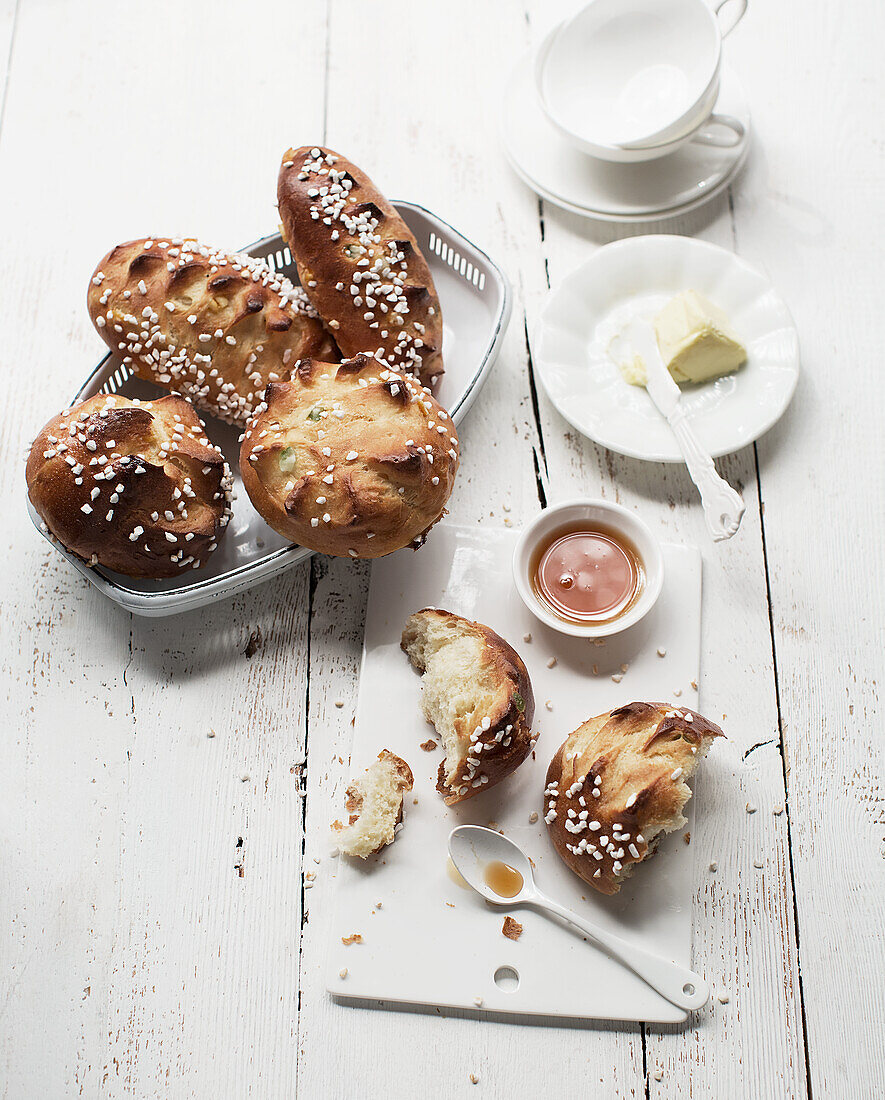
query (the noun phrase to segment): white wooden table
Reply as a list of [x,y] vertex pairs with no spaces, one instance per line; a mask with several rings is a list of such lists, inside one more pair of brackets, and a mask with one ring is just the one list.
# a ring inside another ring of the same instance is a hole
[[[497,144],[498,96],[507,70],[557,13],[547,0],[426,3],[346,0],[155,2],[0,0],[0,58],[5,66],[0,144],[0,359],[3,375],[3,711],[0,729],[0,1094],[5,1097],[432,1097],[871,1098],[885,1096],[885,819],[881,687],[883,668],[883,306],[882,5],[757,0],[726,47],[752,99],[756,143],[746,175],[708,209],[653,229],[703,236],[765,267],[792,308],[801,336],[804,372],[791,410],[764,440],[720,463],[749,505],[739,538],[714,548],[685,470],[620,459],[574,435],[536,387],[525,334],[549,285],[622,230],[592,225],[537,201],[509,172]],[[550,497],[597,493],[638,508],[664,538],[702,545],[705,559],[703,708],[727,730],[698,785],[694,959],[719,994],[691,1027],[534,1025],[450,1013],[340,1007],[323,992],[324,924],[331,904],[327,825],[339,809],[348,762],[369,567],[319,558],[248,594],[176,620],[139,621],[106,602],[33,531],[25,513],[22,450],[102,353],[84,308],[88,273],[112,242],[163,228],[237,246],[274,230],[276,169],[284,148],[323,140],[363,165],[388,194],[426,204],[491,252],[513,279],[516,309],[499,363],[462,430],[464,460],[450,510],[457,522],[520,524]],[[301,868],[318,874],[305,892]]]

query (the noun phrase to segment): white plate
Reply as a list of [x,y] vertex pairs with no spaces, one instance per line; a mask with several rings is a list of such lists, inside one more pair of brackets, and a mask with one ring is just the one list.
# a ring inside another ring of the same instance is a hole
[[[457,425],[469,410],[496,358],[509,318],[511,306],[509,280],[488,256],[441,219],[416,204],[398,201],[394,204],[413,232],[428,262],[439,295],[444,319],[443,355],[446,368],[435,393]],[[155,580],[131,578],[100,567],[92,568],[52,540],[52,545],[104,595],[135,614],[161,616],[187,611],[249,588],[276,575],[312,554],[308,549],[292,544],[267,526],[251,505],[238,473],[239,430],[202,413],[210,439],[221,447],[233,471],[235,496],[232,519],[219,547],[202,568],[177,577]],[[110,353],[101,361],[72,400],[72,404],[104,391],[148,400],[163,395],[158,387],[130,376],[118,356]],[[279,236],[274,234],[243,250],[262,259],[297,283],[297,272],[289,250]],[[28,501],[29,512],[36,527],[41,531],[41,520]]]
[[791,400],[800,373],[798,336],[788,309],[766,276],[729,251],[703,241],[671,235],[633,237],[604,246],[548,294],[533,333],[533,356],[542,384],[556,408],[580,432],[608,449],[635,458],[666,462],[684,461],[674,436],[643,388],[628,385],[611,355],[618,354],[617,334],[630,316],[651,319],[668,300],[683,290],[694,289],[724,310],[748,353],[748,361],[734,373],[703,385],[682,387],[682,402],[702,445],[714,457],[735,451],[754,441],[779,419]]
[[[501,936],[503,915],[447,875],[447,836],[457,824],[495,822],[534,859],[540,889],[610,930],[684,965],[690,966],[694,857],[679,831],[663,840],[658,853],[611,898],[597,893],[565,867],[550,844],[542,817],[531,824],[530,813],[542,811],[547,764],[568,733],[589,717],[634,699],[671,700],[696,708],[700,642],[701,557],[694,547],[663,546],[665,581],[659,600],[642,622],[602,645],[564,636],[538,622],[514,595],[509,563],[519,532],[440,524],[421,553],[373,562],[351,765],[357,775],[386,747],[404,758],[412,768],[416,783],[404,806],[404,827],[394,843],[370,860],[322,860],[321,874],[338,865],[334,915],[329,921],[327,988],[338,997],[451,1006],[476,1012],[475,997],[483,998],[482,1011],[671,1022],[683,1021],[687,1015],[557,921],[523,908],[513,914],[525,929],[517,944]],[[407,614],[429,604],[441,606],[489,625],[514,645],[529,669],[536,699],[534,730],[541,733],[535,752],[509,780],[449,809],[434,788],[441,752],[424,752],[418,746],[434,733],[419,711],[420,679],[398,646]],[[519,973],[519,989],[500,988],[493,975],[504,965]],[[364,943],[347,947],[340,941],[356,931]],[[620,684],[610,678],[624,662],[630,665]],[[667,648],[663,660],[655,654],[659,645]]]
[[540,196],[573,213],[605,221],[628,222],[655,220],[681,215],[710,200],[731,182],[744,164],[750,144],[750,115],[744,90],[730,66],[723,65],[721,87],[714,111],[734,117],[745,126],[745,138],[731,149],[688,143],[666,157],[641,163],[617,164],[595,159],[569,143],[545,116],[534,86],[531,54],[525,56],[513,71],[505,91],[501,138],[506,156],[521,179]]

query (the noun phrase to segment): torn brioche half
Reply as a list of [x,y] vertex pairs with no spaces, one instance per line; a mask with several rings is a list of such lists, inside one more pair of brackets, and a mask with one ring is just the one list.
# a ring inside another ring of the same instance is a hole
[[534,713],[534,698],[530,679],[523,661],[507,642],[488,627],[441,609],[426,608],[408,617],[400,645],[423,678],[421,704],[425,718],[436,728],[445,756],[439,767],[437,788],[449,805],[465,800],[505,779],[526,759],[534,744],[531,729]]
[[337,820],[331,825],[339,850],[346,855],[367,859],[393,841],[403,818],[403,795],[413,787],[413,775],[408,763],[385,748],[361,779],[351,781],[346,790],[345,808],[350,817],[346,825]]
[[637,865],[653,855],[661,836],[686,824],[683,810],[692,793],[687,783],[715,739],[724,735],[719,727],[690,709],[661,703],[633,702],[590,719],[572,732],[555,754],[548,769],[545,793],[545,820],[551,840],[566,865],[592,887],[605,894],[615,894]]

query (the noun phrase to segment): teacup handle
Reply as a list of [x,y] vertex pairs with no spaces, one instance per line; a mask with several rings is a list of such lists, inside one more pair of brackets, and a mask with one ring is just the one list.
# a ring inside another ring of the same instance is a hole
[[722,148],[734,148],[740,145],[744,139],[746,131],[744,125],[737,119],[729,115],[711,114],[699,131],[691,139],[693,143]]
[[[726,38],[741,20],[746,12],[748,4],[748,0],[720,0],[714,10],[716,16],[719,21],[720,31],[722,38]],[[719,18],[720,13],[731,4],[735,4],[735,14],[733,15],[729,24],[723,27],[722,21]]]

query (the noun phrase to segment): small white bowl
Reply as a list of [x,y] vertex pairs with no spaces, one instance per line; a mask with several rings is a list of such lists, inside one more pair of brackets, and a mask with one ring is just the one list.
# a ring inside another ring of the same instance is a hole
[[[512,563],[514,581],[518,594],[529,611],[549,627],[570,636],[590,638],[606,637],[619,633],[639,622],[654,606],[662,589],[664,569],[660,545],[646,524],[633,512],[617,504],[599,499],[576,499],[549,506],[523,529],[514,551]],[[534,591],[531,574],[533,555],[540,543],[559,528],[577,521],[603,525],[624,535],[638,551],[645,574],[645,583],[638,597],[625,613],[609,621],[581,623],[567,621],[557,616]]]

